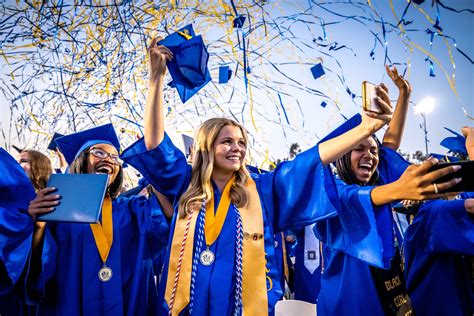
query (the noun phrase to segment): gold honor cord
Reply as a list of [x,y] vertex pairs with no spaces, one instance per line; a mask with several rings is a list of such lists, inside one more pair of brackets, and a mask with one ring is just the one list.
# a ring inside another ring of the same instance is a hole
[[104,282],[109,281],[112,276],[112,270],[106,266],[106,262],[113,242],[113,232],[112,209],[112,204],[111,199],[109,195],[107,195],[104,200],[102,208],[102,223],[90,224],[94,239],[103,263],[103,267],[99,270],[98,275],[100,280]]

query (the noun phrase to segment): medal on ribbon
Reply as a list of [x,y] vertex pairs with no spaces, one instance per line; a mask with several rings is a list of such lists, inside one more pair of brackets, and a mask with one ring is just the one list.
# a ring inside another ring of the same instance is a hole
[[113,273],[111,268],[106,265],[106,261],[108,257],[112,245],[113,239],[113,234],[112,211],[112,204],[110,196],[107,195],[104,199],[102,210],[102,223],[90,224],[94,239],[103,263],[103,267],[98,271],[98,277],[100,281],[105,282],[109,281],[112,277]]
[[227,183],[223,191],[216,213],[214,213],[214,195],[206,205],[205,224],[204,231],[205,229],[205,238],[207,247],[199,256],[201,264],[208,266],[214,262],[215,258],[215,254],[210,250],[210,246],[215,242],[221,231],[228,212],[229,207],[231,202],[230,199],[230,190],[236,177],[232,177]]

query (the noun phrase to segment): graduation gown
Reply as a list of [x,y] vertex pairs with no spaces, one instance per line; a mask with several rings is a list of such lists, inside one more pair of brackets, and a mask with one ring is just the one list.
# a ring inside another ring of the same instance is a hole
[[[296,300],[304,301],[316,305],[321,286],[321,275],[322,263],[320,253],[320,243],[312,231],[313,225],[311,225],[302,230],[297,233],[297,241],[295,257],[295,263],[294,268],[295,272],[294,283],[294,296]],[[312,234],[313,236],[306,236],[306,234]]]
[[[114,271],[110,282],[101,282],[98,277],[98,271],[103,265],[89,224],[73,223],[48,223],[45,230],[41,271],[38,278],[32,279],[30,272],[31,239],[33,230],[33,222],[27,214],[19,213],[5,213],[5,222],[1,221],[3,225],[15,231],[17,225],[21,224],[25,230],[20,233],[11,233],[5,239],[6,245],[18,245],[14,247],[7,247],[2,244],[0,249],[3,255],[9,258],[6,277],[14,281],[26,268],[24,291],[28,304],[38,304],[38,315],[156,315],[157,292],[154,279],[153,260],[157,253],[166,246],[169,232],[169,225],[155,196],[148,199],[142,196],[137,196],[130,198],[120,198],[112,200],[113,242],[106,264]],[[147,158],[153,159],[152,155]]]
[[[338,216],[317,222],[314,228],[316,236],[323,242],[323,256],[324,264],[321,279],[321,287],[317,307],[318,315],[383,315],[384,313],[372,276],[370,266],[386,269],[390,269],[390,262],[395,253],[392,212],[390,205],[374,206],[370,197],[372,186],[347,185],[339,179],[337,185],[341,206]],[[397,152],[381,146],[379,155],[380,159],[378,168],[381,184],[389,183],[398,179],[409,164]]]
[[[305,226],[319,219],[332,216],[337,213],[334,181],[329,167],[323,167],[319,157],[318,146],[300,154],[294,161],[281,163],[273,172],[251,175],[256,184],[263,213],[265,258],[267,262],[267,283],[268,311],[272,314],[276,303],[282,295],[279,272],[277,266],[274,245],[274,234],[288,228]],[[216,257],[212,265],[204,266],[198,262],[193,300],[193,315],[232,315],[235,302],[234,293],[236,271],[235,263],[236,214],[231,204],[218,239],[210,247]],[[159,157],[153,164],[142,164],[139,153],[134,152],[135,159],[129,162],[144,175],[155,169],[160,176],[159,181],[152,183],[154,187],[167,196],[175,205],[175,213],[171,226],[172,234],[174,230],[179,199],[189,186],[191,175],[191,167],[187,163],[184,154],[173,145],[166,134],[164,139],[155,151],[160,152]],[[164,299],[167,275],[163,274],[159,287],[160,305],[159,315],[168,314],[168,306]],[[215,208],[222,194],[214,187]],[[169,252],[165,262],[164,272],[169,264]],[[187,315],[189,310],[185,308],[180,314]],[[194,248],[198,238],[196,229]]]
[[469,256],[474,256],[474,216],[468,214],[464,207],[464,200],[455,200],[449,201],[438,200],[424,203],[420,208],[412,223],[407,230],[405,237],[405,243],[404,247],[407,287],[417,315],[472,315],[474,311],[474,290],[472,286],[471,264]]

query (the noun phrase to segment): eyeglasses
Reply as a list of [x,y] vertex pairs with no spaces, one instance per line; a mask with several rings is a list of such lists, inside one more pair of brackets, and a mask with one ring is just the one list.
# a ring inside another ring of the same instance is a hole
[[101,149],[97,148],[91,148],[88,153],[92,154],[95,157],[101,159],[105,159],[108,157],[110,157],[113,163],[118,165],[122,165],[123,161],[120,159],[118,155],[109,153]]

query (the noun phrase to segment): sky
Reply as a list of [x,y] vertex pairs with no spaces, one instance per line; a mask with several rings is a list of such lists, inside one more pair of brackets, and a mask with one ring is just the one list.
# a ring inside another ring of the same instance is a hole
[[[307,149],[350,116],[360,112],[361,83],[365,80],[375,83],[384,82],[389,87],[394,106],[397,95],[396,88],[385,73],[384,45],[379,43],[374,47],[374,33],[381,37],[383,29],[373,21],[356,18],[362,16],[378,19],[377,14],[393,24],[396,20],[390,6],[391,1],[370,1],[374,11],[364,2],[360,2],[360,9],[343,1],[333,1],[331,5],[315,6],[326,2],[315,1],[306,16],[295,15],[310,7],[311,1],[267,1],[268,12],[280,26],[274,24],[267,35],[268,41],[261,33],[263,27],[243,29],[248,40],[246,49],[250,52],[247,60],[250,71],[247,76],[254,86],[246,86],[241,68],[232,67],[236,63],[222,39],[229,35],[225,28],[208,26],[194,19],[195,29],[202,34],[210,53],[210,71],[214,81],[183,106],[172,89],[168,88],[166,104],[169,132],[177,144],[181,145],[180,133],[191,134],[200,122],[212,116],[234,114],[250,132],[255,151],[251,156],[255,164],[264,166],[266,161],[287,157],[290,144],[298,142],[302,149]],[[454,49],[453,42],[436,35],[430,47],[430,37],[424,30],[433,28],[427,17],[436,18],[436,10],[429,0],[419,6],[411,6],[405,17],[413,23],[404,26],[410,35],[406,38],[393,31],[386,34],[386,46],[391,63],[399,63],[400,72],[406,69],[406,76],[413,88],[411,100],[414,106],[427,96],[435,99],[435,109],[426,115],[430,152],[445,154],[446,150],[438,144],[443,138],[451,135],[443,127],[459,130],[463,125],[474,125],[473,121],[464,114],[463,107],[470,116],[474,116],[474,95],[473,64]],[[444,34],[455,39],[458,46],[473,60],[473,46],[474,14],[467,12],[458,13],[441,9],[440,22]],[[36,124],[32,119],[28,128],[18,138],[9,122],[17,125],[18,110],[10,122],[11,94],[0,94],[1,131],[0,145],[11,151],[10,145],[31,146],[43,135],[30,132]],[[422,117],[410,108],[401,148],[403,152],[412,153],[425,148]],[[114,115],[123,113],[123,105],[117,104],[116,109],[90,110],[91,116],[97,115],[98,120],[78,125],[81,129],[109,120],[121,124]],[[63,109],[57,110],[57,104],[39,103],[33,103],[18,109],[32,112],[39,118],[44,113],[51,117],[64,115]],[[237,71],[227,86],[217,84],[219,65],[229,65]],[[9,66],[0,58],[1,90],[9,89],[13,83],[9,79]],[[327,73],[319,79],[312,78],[310,68],[320,61]],[[458,9],[474,9],[474,1],[462,0],[448,3]],[[77,88],[90,100],[101,99],[84,83]],[[335,44],[343,48],[333,50],[317,45],[318,41],[311,41],[325,35],[327,39],[319,44]],[[427,55],[415,46],[431,51],[431,59],[434,63],[434,77],[430,76],[430,64],[425,59]],[[399,18],[406,5],[406,1],[393,1],[394,11]],[[53,128],[63,133],[71,132],[71,124],[63,120],[61,124]],[[142,108],[146,87],[142,86],[142,94],[138,96],[137,108]],[[254,23],[268,17],[255,11],[251,19]],[[40,119],[45,134],[52,133],[53,129]],[[37,88],[48,84],[48,78],[38,78]],[[143,43],[137,44],[138,57],[142,59]],[[129,145],[133,139],[129,137],[122,141],[124,146]],[[189,21],[180,21],[175,27],[183,27]],[[345,88],[355,94],[355,98],[350,97]],[[230,35],[234,39],[239,31],[235,30]],[[446,76],[454,83],[451,88]],[[320,106],[323,101],[327,103],[326,107]],[[45,136],[41,146],[47,143]],[[206,23],[213,18],[205,17]],[[211,0],[210,9],[215,10]],[[237,50],[237,59],[242,51]],[[258,57],[259,51],[265,57]],[[373,59],[369,54],[374,50]],[[3,46],[5,52],[9,47]],[[411,49],[405,43],[410,43]]]

